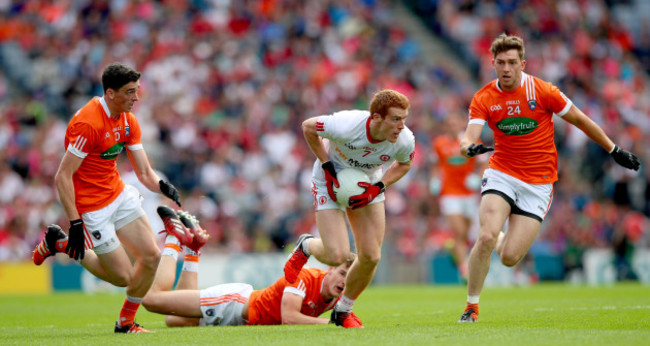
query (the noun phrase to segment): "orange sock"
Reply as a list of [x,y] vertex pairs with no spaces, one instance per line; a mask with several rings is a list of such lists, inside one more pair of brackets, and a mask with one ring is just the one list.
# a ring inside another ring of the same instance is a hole
[[118,321],[121,326],[129,325],[134,323],[135,316],[138,309],[142,300],[142,298],[131,297],[127,295],[124,302],[122,309],[121,309]]

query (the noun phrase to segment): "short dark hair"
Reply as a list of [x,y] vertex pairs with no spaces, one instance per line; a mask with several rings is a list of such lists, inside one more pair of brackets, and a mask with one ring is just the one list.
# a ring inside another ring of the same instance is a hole
[[404,95],[394,90],[386,89],[376,92],[371,101],[369,109],[371,114],[378,113],[383,119],[387,114],[389,108],[394,107],[400,108],[405,110],[409,108],[410,104],[408,98]]
[[112,63],[105,68],[102,74],[102,85],[105,94],[109,88],[117,91],[123,86],[131,82],[138,81],[141,75],[138,71],[124,64],[120,63]]
[[522,61],[525,55],[524,41],[521,37],[514,35],[508,35],[503,33],[493,41],[491,45],[490,51],[493,55],[494,59],[500,53],[513,49],[517,50],[519,56]]

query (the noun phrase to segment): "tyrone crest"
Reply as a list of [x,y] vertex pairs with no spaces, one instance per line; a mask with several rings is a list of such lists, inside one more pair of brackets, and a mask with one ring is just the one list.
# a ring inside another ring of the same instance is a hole
[[536,100],[530,100],[528,101],[528,105],[530,109],[531,110],[535,110],[536,106]]

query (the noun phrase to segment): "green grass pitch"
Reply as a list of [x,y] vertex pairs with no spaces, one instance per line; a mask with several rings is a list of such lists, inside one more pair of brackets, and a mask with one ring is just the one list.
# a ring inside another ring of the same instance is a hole
[[356,303],[355,311],[365,325],[364,329],[348,330],[331,325],[309,326],[267,326],[188,328],[167,328],[161,315],[152,314],[141,308],[137,318],[141,324],[156,333],[144,335],[114,335],[112,328],[123,300],[123,295],[109,294],[86,295],[79,293],[61,293],[39,296],[0,296],[0,345],[67,345],[88,344],[117,345],[126,344],[191,345],[208,344],[227,345],[276,344],[315,345],[430,345],[434,344],[459,345],[648,345],[650,338],[650,286],[632,283],[603,287],[572,286],[563,284],[541,284],[528,287],[486,288],[481,296],[480,321],[474,324],[458,324],[457,321],[464,308],[465,288],[461,286],[371,286]]

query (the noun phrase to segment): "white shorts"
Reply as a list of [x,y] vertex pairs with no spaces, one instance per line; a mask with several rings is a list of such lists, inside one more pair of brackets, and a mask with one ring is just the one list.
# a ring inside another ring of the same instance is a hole
[[[312,181],[312,193],[314,200],[314,209],[315,211],[331,209],[339,209],[345,212],[346,208],[331,199],[328,193],[327,188],[325,181],[321,181],[314,179]],[[368,204],[374,204],[379,203],[385,201],[385,197],[384,193],[381,193],[373,200]]]
[[236,326],[243,325],[247,323],[242,317],[242,311],[253,291],[252,285],[241,283],[230,283],[213,286],[200,291],[200,307],[202,314],[199,325],[202,326]]
[[466,218],[474,218],[474,215],[478,213],[478,201],[475,195],[464,196],[456,195],[448,195],[440,197],[440,207],[442,215],[461,215]]
[[93,249],[96,254],[103,254],[111,252],[120,246],[120,242],[116,235],[116,231],[145,214],[141,206],[141,198],[137,189],[129,185],[125,185],[125,187],[115,200],[105,207],[98,210],[80,214],[85,226],[85,245],[86,249]]
[[481,193],[484,195],[489,193],[498,195],[504,198],[511,206],[511,213],[530,217],[542,222],[546,215],[551,205],[553,194],[553,184],[529,184],[522,181],[509,175],[494,169],[486,169],[483,176]]

